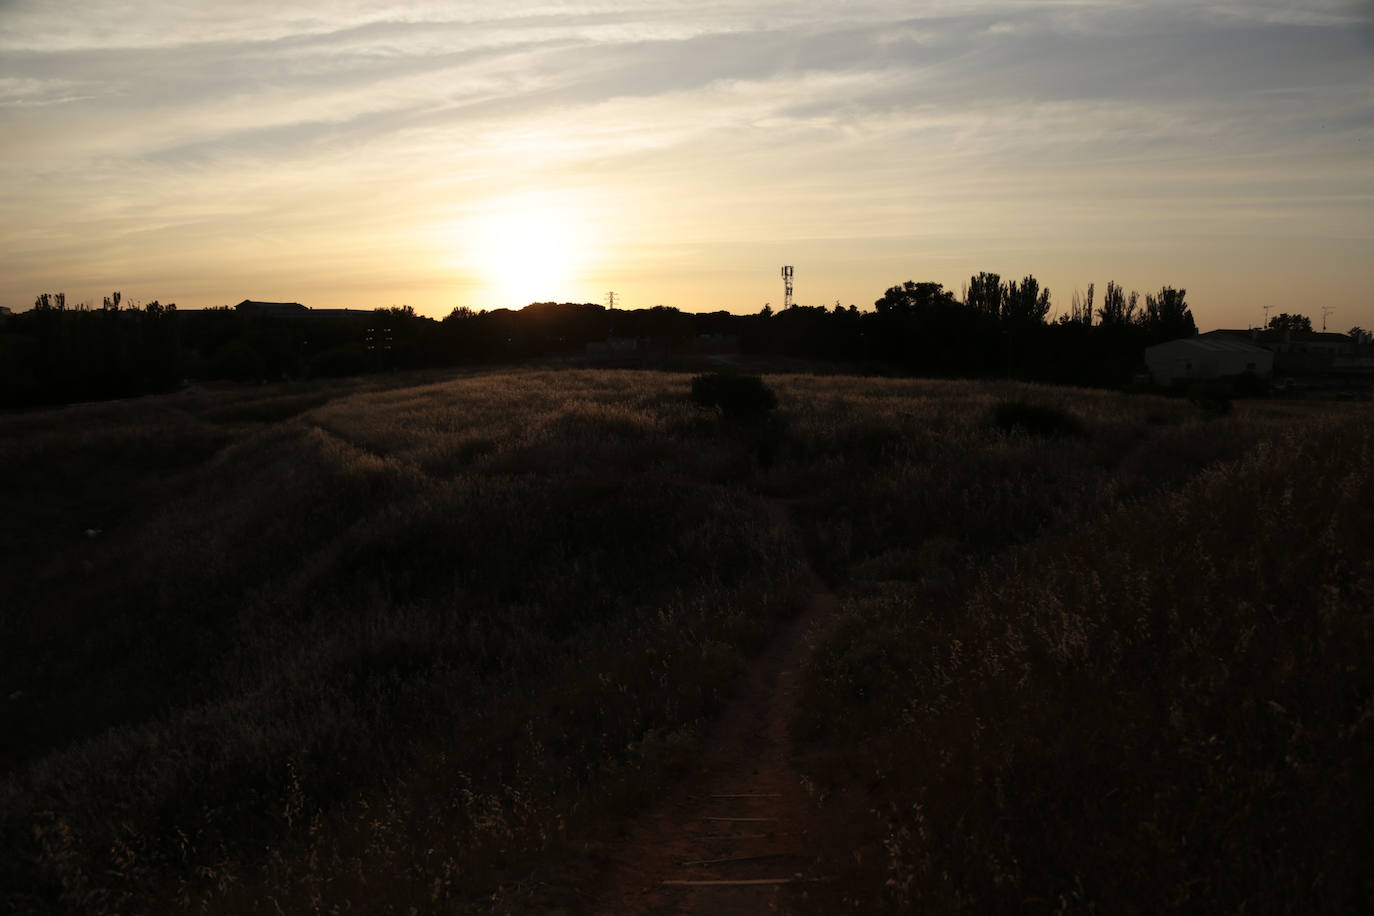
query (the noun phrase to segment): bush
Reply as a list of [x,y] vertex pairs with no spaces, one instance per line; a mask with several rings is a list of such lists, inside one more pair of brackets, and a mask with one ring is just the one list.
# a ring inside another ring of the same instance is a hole
[[711,373],[697,376],[692,379],[691,397],[694,403],[703,408],[719,409],[726,419],[740,421],[758,421],[777,407],[777,399],[774,393],[759,376],[724,373]]
[[993,425],[1006,432],[1018,430],[1031,435],[1045,437],[1077,438],[1083,436],[1086,430],[1081,419],[1073,413],[1060,408],[1034,404],[1022,401],[1010,401],[997,404],[993,412]]
[[1232,397],[1235,392],[1233,387],[1229,381],[1218,379],[1198,382],[1191,386],[1189,393],[1189,399],[1207,419],[1213,419],[1229,415],[1232,410]]

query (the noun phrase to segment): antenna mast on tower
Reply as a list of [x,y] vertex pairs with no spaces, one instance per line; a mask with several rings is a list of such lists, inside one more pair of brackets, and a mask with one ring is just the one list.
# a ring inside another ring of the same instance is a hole
[[784,297],[784,309],[789,309],[792,307],[793,285],[793,278],[794,270],[793,266],[783,266],[781,269],[781,275],[784,281],[785,296]]

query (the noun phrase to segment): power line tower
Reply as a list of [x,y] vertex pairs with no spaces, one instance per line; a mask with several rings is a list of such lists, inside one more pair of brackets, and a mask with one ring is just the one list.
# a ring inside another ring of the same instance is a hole
[[1337,310],[1333,307],[1327,306],[1322,306],[1322,329],[1325,333],[1327,329],[1327,318],[1328,314]]
[[1275,306],[1271,305],[1262,305],[1265,315],[1265,319],[1264,323],[1263,328],[1267,329],[1269,325],[1269,314],[1270,310]]
[[609,310],[615,310],[616,304],[616,293],[613,291],[607,293],[607,298]]
[[781,275],[784,281],[785,296],[784,297],[784,310],[792,308],[793,284],[793,280],[794,270],[793,266],[783,266],[781,269]]

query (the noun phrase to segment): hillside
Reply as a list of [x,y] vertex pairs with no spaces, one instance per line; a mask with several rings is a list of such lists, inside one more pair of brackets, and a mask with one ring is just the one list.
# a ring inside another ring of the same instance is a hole
[[812,872],[834,880],[783,894],[787,907],[825,911],[846,900],[868,909],[1248,909],[1293,906],[1352,911],[1370,902],[1361,867],[1368,849],[1371,677],[1371,419],[1364,405],[1242,404],[1221,417],[1177,400],[1018,384],[768,375],[779,406],[767,420],[729,420],[691,403],[691,375],[660,372],[521,370],[314,383],[151,398],[0,417],[7,519],[0,554],[6,600],[1,618],[0,883],[17,911],[294,911],[350,905],[368,912],[582,909],[611,870],[612,848],[711,753],[714,732],[823,579],[838,601],[803,644],[784,754],[806,788],[804,818],[818,837]]

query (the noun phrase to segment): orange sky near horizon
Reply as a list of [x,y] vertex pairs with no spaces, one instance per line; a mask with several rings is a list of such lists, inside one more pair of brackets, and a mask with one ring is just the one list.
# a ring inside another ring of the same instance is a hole
[[972,273],[1035,274],[1064,312],[1074,291],[1113,280],[1144,295],[1166,284],[1185,288],[1201,329],[1260,325],[1265,308],[1306,314],[1336,330],[1374,325],[1374,10],[1361,2],[1255,3],[939,0],[818,5],[772,2],[402,2],[387,6],[307,0],[239,5],[91,2],[79,18],[45,3],[22,0],[0,10],[0,123],[7,138],[0,216],[0,304],[23,310],[43,291],[93,303],[117,288],[127,299],[205,308],[252,298],[356,309],[406,304],[437,318],[457,307],[518,308],[531,301],[604,301],[612,289],[620,306],[751,312],[782,301],[781,264],[795,265],[797,303],[870,307],[888,286],[910,279],[939,281],[957,293]]

